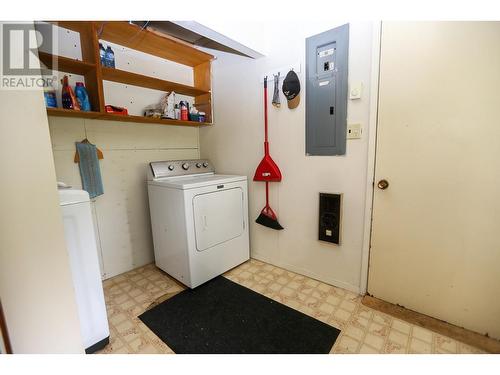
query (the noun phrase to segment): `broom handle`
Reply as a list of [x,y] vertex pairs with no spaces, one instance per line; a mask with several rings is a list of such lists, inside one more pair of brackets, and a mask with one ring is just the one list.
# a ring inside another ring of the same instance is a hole
[[[268,144],[268,125],[267,104],[267,75],[264,79],[264,106],[265,128],[265,148],[266,154],[269,153]],[[269,182],[267,181],[265,182],[266,186],[266,207],[269,207]]]
[[267,181],[265,182],[266,186],[266,207],[269,207],[269,182]]
[[268,141],[268,124],[267,105],[267,75],[264,79],[264,106],[265,126],[265,142],[267,145]]

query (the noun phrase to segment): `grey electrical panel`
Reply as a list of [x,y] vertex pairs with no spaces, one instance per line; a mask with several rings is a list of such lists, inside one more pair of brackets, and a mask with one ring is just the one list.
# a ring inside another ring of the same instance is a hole
[[306,155],[345,155],[346,147],[347,101],[349,25],[347,24],[306,39]]

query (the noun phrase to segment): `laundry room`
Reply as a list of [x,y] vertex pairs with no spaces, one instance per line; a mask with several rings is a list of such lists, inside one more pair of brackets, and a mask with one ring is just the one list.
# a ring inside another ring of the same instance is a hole
[[[500,156],[497,97],[500,21],[438,21],[430,15],[419,22],[350,16],[302,18],[288,6],[262,17],[232,18],[203,15],[194,2],[190,14],[120,17],[104,11],[100,21],[89,15],[77,20],[74,15],[28,17],[29,21],[1,21],[0,105],[2,118],[1,168],[3,176],[0,269],[0,354],[82,354],[74,359],[104,357],[111,366],[126,358],[168,361],[171,356],[144,356],[150,354],[324,354],[326,370],[330,371],[338,354],[357,354],[363,361],[346,366],[369,366],[376,354],[403,354],[417,366],[430,366],[430,355],[441,353],[447,365],[457,358],[496,358],[500,350],[500,303],[493,298],[499,285],[500,243],[495,233],[500,206],[492,199],[500,181],[490,164]],[[479,125],[492,137],[474,137]],[[465,57],[456,46],[460,45],[470,46]],[[293,356],[307,366],[308,356]],[[284,356],[267,356],[278,364]]]

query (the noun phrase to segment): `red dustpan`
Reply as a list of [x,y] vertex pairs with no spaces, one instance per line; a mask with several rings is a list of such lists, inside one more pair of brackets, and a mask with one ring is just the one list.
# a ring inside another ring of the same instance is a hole
[[261,161],[257,168],[253,179],[254,181],[277,182],[281,181],[282,177],[281,173],[276,163],[274,162],[269,153],[268,132],[267,109],[267,77],[265,77],[264,82],[264,106],[265,128],[264,157]]

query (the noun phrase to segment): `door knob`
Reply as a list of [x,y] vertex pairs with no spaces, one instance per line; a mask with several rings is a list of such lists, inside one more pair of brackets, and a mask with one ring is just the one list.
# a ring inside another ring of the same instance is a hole
[[389,186],[389,182],[387,180],[383,179],[381,180],[377,183],[378,188],[382,190],[384,190],[388,188]]

